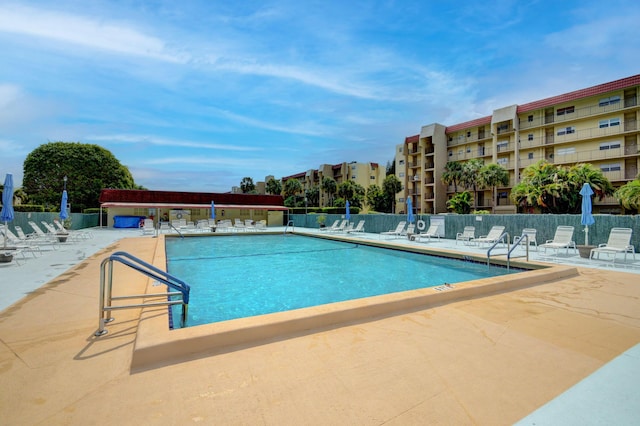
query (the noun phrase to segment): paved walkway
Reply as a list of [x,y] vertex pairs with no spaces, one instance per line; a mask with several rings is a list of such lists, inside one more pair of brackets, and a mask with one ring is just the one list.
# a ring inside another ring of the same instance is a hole
[[[159,240],[142,236],[138,230],[98,230],[86,242],[71,243],[16,265],[0,267],[0,390],[0,418],[4,424],[246,424],[487,424],[593,424],[632,424],[640,417],[636,344],[640,343],[640,290],[636,260],[614,267],[610,264],[559,255],[553,262],[580,263],[579,275],[530,288],[445,305],[272,341],[258,346],[243,347],[132,374],[130,368],[140,311],[121,311],[106,337],[92,338],[97,324],[97,294],[99,263],[114,250],[126,250],[148,261],[153,258]],[[138,275],[124,272],[120,281],[134,291],[143,292],[148,283]],[[483,253],[479,248],[442,241],[426,244],[453,248],[474,254]],[[588,412],[605,406],[598,417]],[[376,234],[356,237],[378,239]],[[425,244],[399,240],[399,244]]]

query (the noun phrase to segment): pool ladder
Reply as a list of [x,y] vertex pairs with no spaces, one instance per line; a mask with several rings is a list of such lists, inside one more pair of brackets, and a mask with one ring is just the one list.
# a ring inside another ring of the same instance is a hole
[[[100,273],[99,316],[99,328],[93,335],[101,336],[107,333],[105,325],[115,319],[110,315],[113,310],[136,308],[154,306],[166,306],[182,304],[181,323],[185,324],[188,309],[190,286],[181,280],[128,253],[120,251],[114,253],[101,262]],[[174,290],[161,293],[142,294],[140,295],[112,296],[113,262],[118,262],[135,270]],[[150,299],[164,298],[167,300],[115,306],[111,303],[117,300],[138,299]],[[181,295],[181,298],[172,300],[169,298]]]
[[[508,232],[504,232],[491,247],[490,246],[487,252],[487,266],[490,267],[490,260],[491,252],[500,242],[504,242],[506,236],[507,254],[507,270],[511,269],[510,268],[510,260],[512,257],[512,251],[519,246],[523,239],[525,239],[526,255],[526,260],[529,261],[529,235],[525,233],[515,238],[512,246],[509,245],[509,236]],[[517,257],[523,257],[522,255]]]
[[286,225],[283,233],[286,234],[288,228],[290,224],[292,228],[292,232],[295,232],[295,224],[293,220],[289,220]]

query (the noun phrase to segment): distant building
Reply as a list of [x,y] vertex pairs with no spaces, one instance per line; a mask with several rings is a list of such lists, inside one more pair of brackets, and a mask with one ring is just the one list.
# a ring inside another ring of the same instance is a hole
[[[490,189],[477,191],[475,203],[478,209],[488,210],[494,213],[516,213],[517,209],[510,197],[511,190],[520,180],[520,173],[525,167],[542,159],[563,166],[587,163],[599,168],[616,188],[636,178],[640,169],[640,158],[638,120],[639,116],[638,93],[640,86],[640,74],[630,77],[520,105],[512,105],[494,110],[492,115],[448,126],[435,123],[423,126],[419,134],[405,138],[405,142],[396,147],[395,159],[396,175],[403,183],[404,189],[396,198],[396,212],[406,210],[406,198],[411,196],[415,213],[429,214],[446,212],[446,201],[455,194],[453,186],[447,186],[441,181],[446,163],[450,161],[464,162],[474,158],[501,165],[509,171],[509,184],[498,189],[495,201]],[[594,200],[594,213],[621,213],[617,199],[609,197],[602,201]]]
[[326,164],[320,165],[318,169],[312,169],[282,178],[283,187],[289,179],[297,179],[301,182],[303,190],[308,190],[317,187],[320,193],[319,202],[320,207],[324,207],[329,206],[330,195],[325,193],[322,189],[322,180],[325,178],[330,178],[336,181],[337,186],[348,180],[361,185],[366,191],[371,185],[375,184],[381,187],[386,176],[386,169],[377,163],[359,163],[354,161],[349,163],[345,162],[333,165]]

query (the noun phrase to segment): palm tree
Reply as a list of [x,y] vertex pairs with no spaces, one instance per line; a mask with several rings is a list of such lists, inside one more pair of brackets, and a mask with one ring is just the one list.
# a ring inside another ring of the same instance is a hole
[[493,205],[496,206],[496,188],[500,185],[504,186],[508,185],[509,181],[509,174],[507,170],[501,166],[497,164],[492,164],[485,165],[480,169],[479,174],[479,179],[483,186],[487,186],[492,189],[492,193]]
[[627,210],[634,212],[640,211],[640,179],[636,179],[636,180],[629,182],[618,189],[614,194],[615,198],[619,201],[622,207]]
[[446,163],[441,179],[441,181],[446,185],[454,184],[454,192],[457,193],[457,186],[460,181],[461,183],[463,172],[463,167],[462,163],[455,161],[450,161]]
[[479,177],[479,172],[483,165],[482,161],[478,159],[470,159],[462,164],[462,173],[460,183],[465,186],[465,188],[473,188],[473,196],[474,208],[476,203],[477,189],[478,185],[481,184]]
[[266,192],[270,194],[276,195],[280,195],[282,192],[282,185],[280,181],[273,178],[271,178],[267,181],[266,186]]
[[326,193],[329,198],[329,206],[333,206],[333,200],[334,196],[336,193],[337,189],[337,185],[336,181],[332,178],[327,177],[323,177],[321,185],[321,189]]

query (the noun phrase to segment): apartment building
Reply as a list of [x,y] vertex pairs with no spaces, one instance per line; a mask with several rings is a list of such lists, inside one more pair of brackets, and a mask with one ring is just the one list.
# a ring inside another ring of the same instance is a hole
[[333,165],[325,164],[320,165],[318,169],[312,169],[282,178],[283,188],[288,179],[297,179],[301,182],[303,190],[309,190],[316,187],[320,189],[319,203],[321,207],[329,206],[329,194],[324,193],[321,188],[322,180],[326,177],[334,179],[338,185],[348,180],[360,185],[366,190],[370,186],[375,184],[381,187],[386,176],[386,169],[377,163],[361,163],[353,161],[349,163],[345,162]]
[[[404,143],[396,146],[395,163],[397,176],[404,182],[404,189],[396,198],[396,212],[406,210],[406,199],[410,196],[416,213],[432,214],[446,212],[446,201],[455,194],[453,186],[446,186],[441,180],[445,165],[449,161],[467,161],[473,158],[503,166],[509,173],[509,185],[497,189],[495,200],[491,189],[479,190],[475,201],[477,208],[497,213],[516,213],[517,209],[510,197],[511,188],[518,183],[522,169],[542,159],[559,165],[568,166],[581,163],[589,163],[601,169],[614,186],[618,187],[634,179],[640,170],[639,136],[638,123],[639,114],[638,93],[640,86],[640,74],[630,77],[520,105],[510,105],[493,111],[492,115],[449,126],[434,124],[423,126],[419,134],[405,138]],[[601,201],[594,200],[594,213],[620,213],[618,202],[611,196]]]

